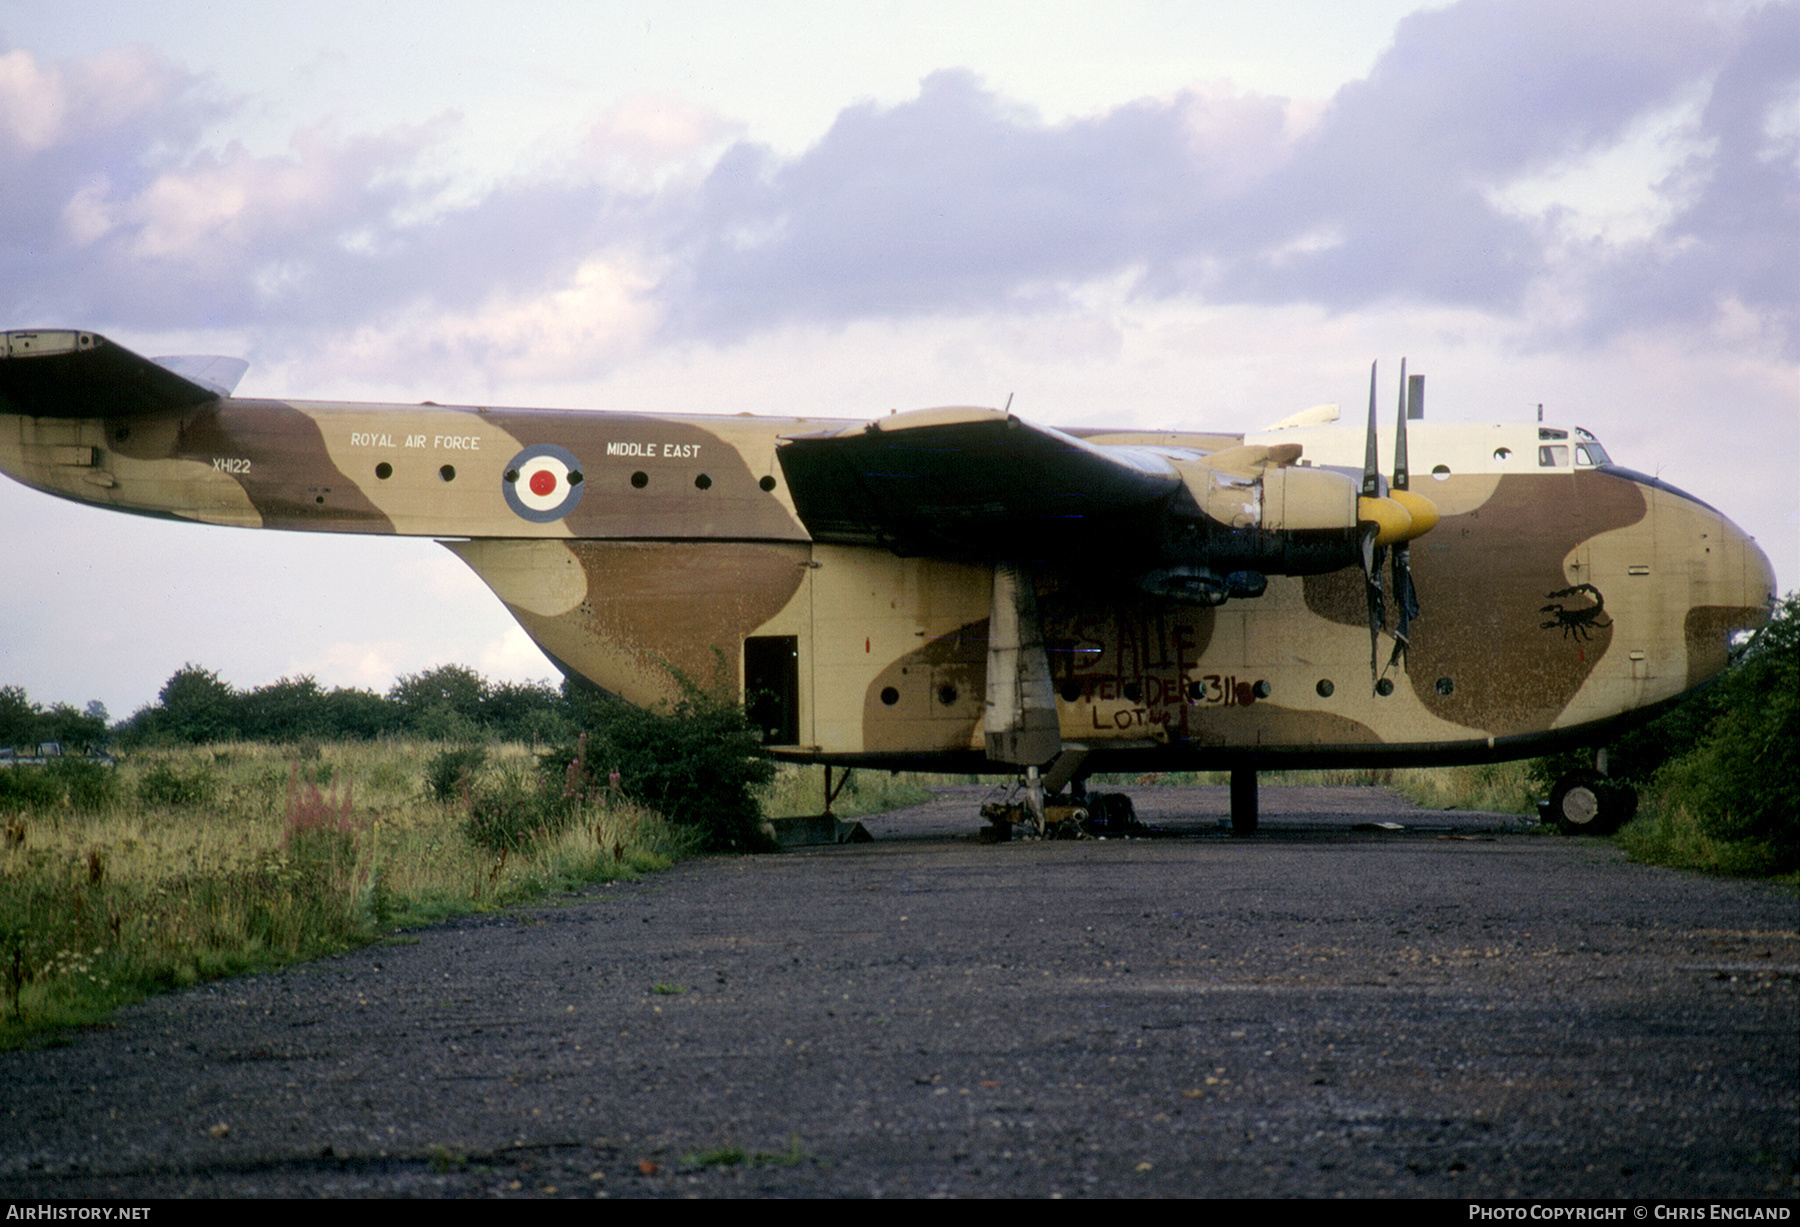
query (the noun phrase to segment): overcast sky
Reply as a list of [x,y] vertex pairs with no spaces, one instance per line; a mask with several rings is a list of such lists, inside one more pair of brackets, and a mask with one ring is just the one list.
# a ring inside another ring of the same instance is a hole
[[[1003,403],[1039,422],[1249,430],[1323,400],[1355,405],[1371,358],[1427,373],[1432,417],[1515,421],[1535,413],[1597,432],[1620,462],[1691,489],[1758,537],[1788,590],[1800,569],[1800,4],[1677,0],[1031,4],[128,4],[102,0],[78,10],[0,3],[0,327],[87,327],[142,353],[227,353],[251,360],[242,394],[859,417],[939,403]],[[0,678],[42,702],[99,700],[126,716],[189,660],[243,689],[294,674],[385,691],[397,675],[456,660],[500,680],[553,673],[478,579],[432,542],[265,533],[144,521],[56,500],[0,482]]]

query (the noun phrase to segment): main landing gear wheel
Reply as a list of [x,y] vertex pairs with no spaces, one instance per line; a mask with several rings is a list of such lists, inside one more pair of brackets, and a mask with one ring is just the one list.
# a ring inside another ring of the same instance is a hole
[[1090,794],[1089,807],[1091,816],[1090,827],[1095,833],[1118,837],[1124,837],[1132,833],[1137,824],[1134,805],[1130,797],[1120,793]]
[[1562,834],[1607,836],[1615,833],[1636,811],[1638,799],[1636,790],[1629,785],[1614,782],[1589,771],[1567,773],[1557,781],[1548,801],[1549,816]]

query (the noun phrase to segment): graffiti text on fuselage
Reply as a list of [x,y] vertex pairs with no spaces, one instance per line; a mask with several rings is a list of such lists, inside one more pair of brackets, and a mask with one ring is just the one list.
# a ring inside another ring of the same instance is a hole
[[1268,694],[1267,682],[1223,674],[1197,672],[1206,637],[1192,623],[1160,613],[1119,612],[1048,621],[1046,637],[1056,689],[1065,704],[1088,704],[1091,726],[1095,731],[1160,726],[1175,740],[1187,740],[1190,712],[1198,707],[1246,707]]

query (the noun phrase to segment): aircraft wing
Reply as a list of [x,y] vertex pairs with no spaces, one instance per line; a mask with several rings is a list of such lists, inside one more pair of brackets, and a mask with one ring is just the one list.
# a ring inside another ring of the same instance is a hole
[[61,330],[0,332],[0,413],[46,418],[111,418],[181,411],[220,398],[242,374],[241,364],[233,375],[228,368],[232,359],[192,359],[170,360],[188,363],[226,363],[196,371],[202,383],[114,344],[96,333]]
[[995,408],[947,408],[897,414],[843,430],[785,438],[778,455],[799,515],[817,541],[884,545],[904,553],[933,553],[992,558],[1037,552],[1152,520],[1184,483],[1172,460],[1146,447],[1096,445],[1050,428],[1032,425]]

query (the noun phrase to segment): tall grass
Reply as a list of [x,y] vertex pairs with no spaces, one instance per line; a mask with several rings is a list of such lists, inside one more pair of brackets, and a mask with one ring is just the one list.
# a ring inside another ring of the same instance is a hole
[[1710,824],[1690,805],[1666,795],[1652,795],[1643,805],[1639,815],[1619,832],[1615,839],[1630,858],[1641,863],[1669,866],[1734,876],[1783,876],[1791,883],[1800,884],[1800,874],[1791,870],[1782,848],[1762,839],[1721,839],[1709,829]]
[[[1478,810],[1507,813],[1533,813],[1542,791],[1531,775],[1529,761],[1436,768],[1342,768],[1261,772],[1258,779],[1263,786],[1390,787],[1422,808]],[[1007,777],[856,770],[831,806],[839,817],[853,817],[919,804],[929,799],[932,785],[999,783]],[[823,767],[783,764],[761,795],[765,814],[771,818],[819,814],[823,803]],[[1100,791],[1123,786],[1225,786],[1231,777],[1227,771],[1177,771],[1141,773],[1097,773],[1089,779],[1089,788]]]
[[[841,818],[852,818],[920,804],[931,799],[927,784],[934,782],[963,782],[964,777],[930,776],[913,773],[892,773],[880,770],[852,769],[846,779],[843,770],[834,771],[833,785],[843,784],[831,807],[834,814]],[[763,813],[768,819],[819,815],[824,807],[824,767],[811,765],[779,764],[774,779],[759,792]]]
[[[1539,793],[1527,761],[1446,767],[1416,768],[1373,767],[1269,771],[1258,773],[1261,786],[1389,787],[1422,808],[1476,810],[1507,813],[1533,813]],[[1095,775],[1091,787],[1134,785],[1222,786],[1229,783],[1229,771]]]
[[[423,778],[437,745],[389,742],[304,748],[247,744],[145,754],[118,767],[117,786],[99,802],[17,806],[0,815],[0,1048],[105,1017],[119,1005],[170,987],[317,956],[373,941],[394,929],[473,909],[490,908],[666,866],[687,852],[687,838],[655,815],[626,804],[584,804],[567,827],[521,848],[490,854],[465,837],[466,809],[432,800]],[[524,769],[532,760],[523,746],[502,746],[491,755],[503,769]]]
[[1435,768],[1407,768],[1394,770],[1390,786],[1421,808],[1471,810],[1518,814],[1535,814],[1538,799],[1544,795],[1533,775],[1529,760]]

